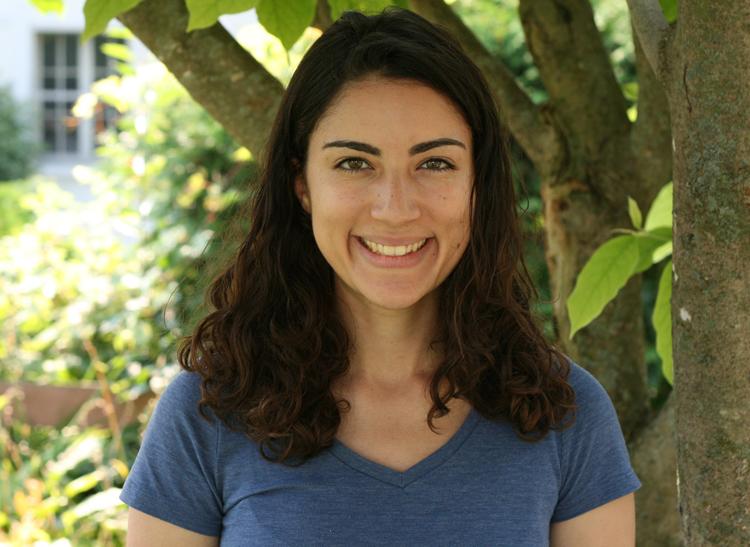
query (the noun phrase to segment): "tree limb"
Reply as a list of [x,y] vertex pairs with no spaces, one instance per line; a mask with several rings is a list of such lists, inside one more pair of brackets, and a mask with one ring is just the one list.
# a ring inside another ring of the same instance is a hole
[[561,139],[552,121],[544,107],[536,105],[521,88],[508,68],[489,54],[473,33],[443,0],[410,0],[409,5],[411,9],[432,22],[445,28],[458,39],[465,51],[480,68],[493,89],[499,108],[501,118],[521,146],[540,171],[545,171],[544,166],[553,164],[563,154]]
[[629,175],[624,173],[621,178],[612,178],[612,173],[618,173],[614,166],[622,167],[622,154],[630,129],[625,100],[594,20],[594,16],[589,0],[519,0],[519,14],[529,48],[549,96],[549,104],[561,121],[572,157],[584,158],[586,170],[582,166],[572,166],[573,176],[589,182],[598,194],[605,196],[609,203],[619,207],[626,202],[625,193]]
[[630,139],[632,150],[632,157],[637,166],[641,183],[637,188],[639,192],[633,192],[632,196],[638,203],[643,211],[647,210],[663,185],[672,179],[672,136],[669,103],[664,89],[654,74],[641,46],[637,32],[631,27],[635,57],[638,84],[637,117],[632,126]]
[[187,32],[188,13],[183,0],[144,0],[134,8],[120,15],[118,19],[162,61],[196,101],[200,104],[241,144],[258,156],[262,150],[284,87],[218,23],[208,28]]
[[332,25],[333,21],[331,15],[331,11],[327,0],[317,0],[315,16],[311,26],[317,28],[323,32]]
[[659,80],[663,81],[665,72],[668,68],[668,59],[661,56],[669,52],[663,44],[671,39],[672,30],[664,15],[658,0],[627,0],[633,26],[636,31],[645,54],[653,71]]

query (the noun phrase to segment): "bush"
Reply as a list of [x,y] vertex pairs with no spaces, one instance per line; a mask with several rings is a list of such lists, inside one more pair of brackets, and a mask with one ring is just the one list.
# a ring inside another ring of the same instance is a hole
[[40,151],[40,147],[31,141],[19,117],[20,109],[7,87],[1,87],[0,92],[0,181],[6,181],[25,178],[31,175],[36,157]]
[[[117,105],[123,114],[117,130],[105,134],[99,151],[102,161],[95,169],[79,167],[75,176],[91,187],[94,200],[80,204],[51,181],[35,179],[32,192],[12,198],[28,221],[0,237],[0,380],[68,384],[94,380],[119,400],[133,399],[148,390],[158,393],[179,370],[174,354],[174,343],[187,329],[179,319],[200,300],[200,292],[191,289],[196,273],[205,270],[203,253],[213,233],[223,225],[236,204],[246,197],[244,188],[255,170],[247,151],[238,147],[220,126],[196,104],[161,66],[135,76],[110,77],[93,88],[97,98]],[[135,456],[151,407],[146,409],[135,423],[121,431],[82,427],[75,417],[62,429],[29,426],[13,409],[11,394],[0,396],[0,406],[6,409],[0,429],[0,543],[24,544],[66,538],[74,545],[124,545],[126,506],[116,499]]]

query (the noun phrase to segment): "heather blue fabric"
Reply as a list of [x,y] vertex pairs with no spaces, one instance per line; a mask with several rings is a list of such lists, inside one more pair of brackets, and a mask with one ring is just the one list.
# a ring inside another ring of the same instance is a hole
[[632,468],[616,413],[607,392],[591,374],[572,361],[570,382],[576,392],[579,411],[575,426],[563,432],[552,431],[541,441],[532,444],[519,440],[509,424],[490,422],[473,410],[459,430],[441,448],[402,474],[360,456],[339,442],[296,469],[264,460],[251,440],[228,429],[217,418],[212,425],[199,416],[200,378],[196,373],[181,371],[162,394],[146,430],[142,445],[119,498],[131,507],[201,534],[221,536],[221,546],[284,545],[451,545],[531,547],[548,546],[550,522],[567,520],[638,489],[642,485]]

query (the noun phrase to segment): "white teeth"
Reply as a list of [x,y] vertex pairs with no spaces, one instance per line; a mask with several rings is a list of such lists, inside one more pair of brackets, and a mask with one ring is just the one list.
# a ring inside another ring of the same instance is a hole
[[424,239],[416,243],[405,246],[388,246],[377,243],[361,238],[361,240],[372,252],[383,255],[390,256],[402,256],[417,251],[426,243],[427,239]]

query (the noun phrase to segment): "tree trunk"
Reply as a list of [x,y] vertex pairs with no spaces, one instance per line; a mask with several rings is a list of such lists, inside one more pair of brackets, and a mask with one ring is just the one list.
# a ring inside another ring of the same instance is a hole
[[750,3],[705,3],[693,1],[682,2],[669,81],[675,144],[675,228],[673,314],[678,464],[682,525],[687,545],[750,545],[750,334],[750,127]]
[[750,4],[681,0],[677,25],[669,28],[659,16],[657,0],[630,0],[635,24],[652,65],[667,91],[670,106],[674,144],[674,258],[672,303],[674,375],[679,501],[682,528],[686,545],[750,546],[750,331],[747,326],[750,314],[750,89]]

